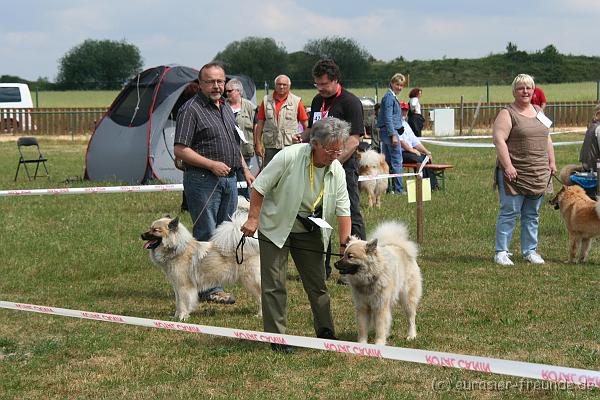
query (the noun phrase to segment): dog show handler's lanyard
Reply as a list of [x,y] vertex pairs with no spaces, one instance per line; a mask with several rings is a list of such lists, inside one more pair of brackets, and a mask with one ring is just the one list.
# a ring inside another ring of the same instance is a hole
[[[314,167],[313,154],[311,151],[310,168],[309,172],[310,186],[311,193],[314,197]],[[321,200],[323,196],[324,192],[324,180],[323,178],[323,183],[319,194],[316,199],[311,208],[311,216],[314,217],[314,213],[317,206]]]
[[341,94],[342,90],[342,86],[340,83],[336,94],[331,101],[331,102],[327,108],[325,108],[325,104],[326,98],[322,98],[322,104],[320,112],[313,115],[313,123],[317,121],[328,117],[328,113],[334,103],[335,99],[337,99]]

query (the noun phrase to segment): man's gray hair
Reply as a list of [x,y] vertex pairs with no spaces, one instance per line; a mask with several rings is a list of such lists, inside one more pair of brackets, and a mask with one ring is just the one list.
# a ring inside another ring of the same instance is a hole
[[284,78],[287,82],[290,88],[291,86],[291,80],[287,75],[281,74],[282,75],[278,75],[274,80],[274,84],[277,85],[277,80],[281,79],[279,78]]
[[226,89],[235,89],[239,91],[242,97],[245,95],[243,85],[240,80],[234,78],[230,80],[229,80],[226,85]]
[[314,123],[310,132],[310,140],[311,144],[318,143],[325,146],[331,144],[336,143],[340,141],[345,142],[349,135],[350,129],[350,124],[347,122],[334,117],[327,117],[329,118],[322,119]]

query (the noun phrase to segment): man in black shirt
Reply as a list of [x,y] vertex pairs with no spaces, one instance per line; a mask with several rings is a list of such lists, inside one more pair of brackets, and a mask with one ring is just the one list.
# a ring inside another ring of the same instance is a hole
[[[365,241],[366,237],[365,225],[360,209],[360,202],[358,184],[359,173],[356,157],[356,149],[364,132],[364,126],[362,105],[358,97],[342,88],[340,82],[340,69],[332,59],[324,59],[317,62],[313,68],[313,77],[318,93],[312,100],[309,122],[309,128],[318,120],[328,117],[335,117],[351,123],[350,137],[345,141],[344,152],[337,158],[343,165],[346,175],[347,190],[349,195],[352,226],[351,234]],[[329,248],[325,266],[328,277],[331,271]],[[309,135],[306,131],[305,136]]]

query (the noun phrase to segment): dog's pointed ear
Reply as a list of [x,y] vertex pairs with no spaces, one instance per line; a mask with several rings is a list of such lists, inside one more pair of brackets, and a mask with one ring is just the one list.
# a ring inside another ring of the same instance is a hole
[[375,253],[377,249],[377,245],[378,241],[377,239],[374,239],[366,243],[366,252],[367,254],[371,254]]
[[167,214],[163,217],[166,218],[171,218],[169,219],[173,218],[168,214]]
[[177,230],[179,223],[179,217],[176,217],[176,218],[170,221],[168,225],[169,230],[173,231],[176,230]]

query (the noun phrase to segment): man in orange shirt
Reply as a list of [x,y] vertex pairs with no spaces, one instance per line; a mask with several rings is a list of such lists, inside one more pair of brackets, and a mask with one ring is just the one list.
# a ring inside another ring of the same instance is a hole
[[279,75],[275,80],[275,89],[272,95],[265,96],[260,106],[257,116],[257,123],[254,134],[255,151],[258,156],[263,159],[263,167],[267,165],[272,158],[284,147],[293,144],[302,142],[298,130],[300,123],[305,130],[308,125],[308,116],[302,103],[301,98],[291,93],[291,81],[287,75]]

